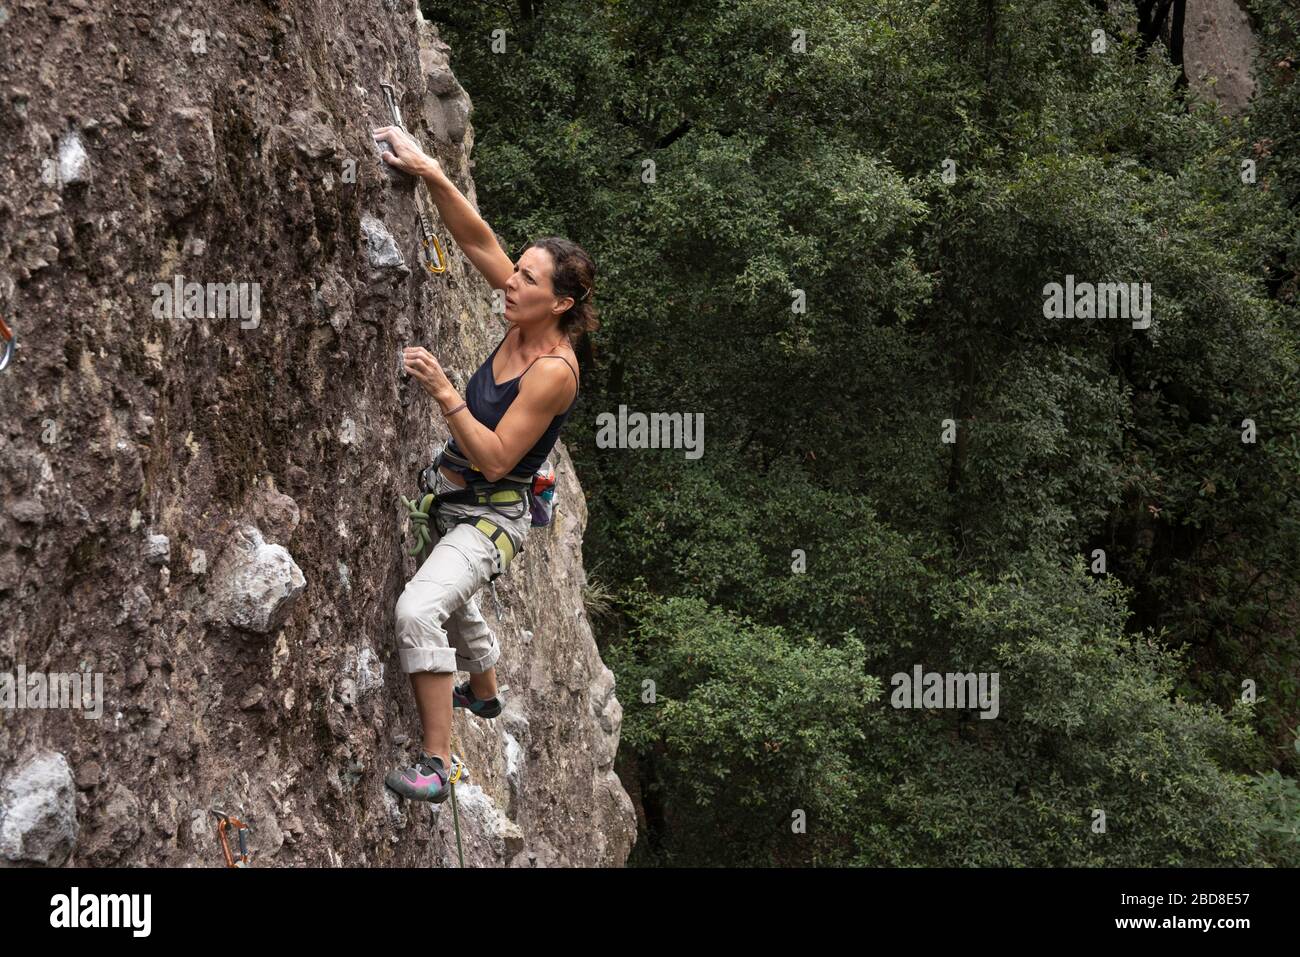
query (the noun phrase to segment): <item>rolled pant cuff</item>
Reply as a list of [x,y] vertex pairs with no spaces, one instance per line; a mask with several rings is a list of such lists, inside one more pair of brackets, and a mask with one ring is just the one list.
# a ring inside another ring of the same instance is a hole
[[499,643],[494,641],[490,650],[481,657],[474,659],[466,658],[457,652],[455,659],[457,668],[468,673],[482,673],[494,667],[500,656],[501,651]]
[[456,652],[450,648],[415,649],[399,649],[399,657],[403,672],[408,674],[420,672],[453,673],[457,670]]

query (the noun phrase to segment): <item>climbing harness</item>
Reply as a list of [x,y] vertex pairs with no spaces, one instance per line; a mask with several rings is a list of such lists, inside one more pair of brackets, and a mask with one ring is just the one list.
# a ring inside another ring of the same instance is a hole
[[[517,472],[505,477],[497,484],[526,490],[529,494],[531,525],[537,527],[549,525],[552,521],[556,506],[557,472],[549,456],[534,473]],[[467,459],[451,451],[448,445],[444,445],[434,463],[421,473],[421,487],[432,487],[432,474],[443,464],[462,475],[470,483],[486,481],[481,472]]]
[[0,316],[0,371],[4,370],[9,364],[16,348],[16,341],[14,333]]
[[[440,495],[423,489],[424,494],[414,502],[401,496],[402,503],[408,510],[408,517],[417,540],[407,554],[417,556],[432,543],[428,531],[429,520],[440,503],[486,505],[499,512],[495,505],[524,502],[524,493],[513,489],[481,492],[470,488]],[[503,527],[485,516],[468,515],[454,518],[453,524],[470,523],[490,539],[496,547],[499,555],[498,566],[488,581],[492,582],[503,573],[515,555],[514,545]]]
[[[210,809],[211,813],[218,818],[218,836],[226,863],[226,867],[250,867],[246,834],[252,829],[240,820],[215,809]],[[232,851],[227,832],[232,827],[236,830],[239,852],[238,861]]]
[[[422,478],[433,470],[444,464],[461,474],[468,480],[486,483],[486,479],[481,471],[466,458],[451,451],[449,443],[444,445],[434,461],[422,474]],[[525,486],[531,483],[532,475],[525,472],[516,472],[502,478],[501,483],[516,486]]]
[[[512,515],[497,506],[521,504],[531,515],[531,526],[549,526],[555,513],[556,471],[549,457],[535,473],[515,472],[494,483],[489,482],[469,460],[451,450],[448,442],[436,455],[433,463],[418,474],[419,495],[414,501],[401,497],[416,539],[408,554],[418,556],[431,542],[428,527],[430,518],[436,516],[437,506],[442,503],[455,504],[486,505],[498,514],[514,519],[525,514]],[[501,605],[494,582],[505,570],[515,556],[514,546],[506,532],[499,524],[484,516],[463,516],[455,519],[454,524],[472,523],[497,546],[499,558],[497,570],[489,579],[494,601],[500,615]],[[443,464],[466,479],[466,488],[437,494],[437,472]]]
[[[457,469],[456,461],[466,461],[444,449],[432,465],[419,474],[419,496],[413,501],[401,495],[400,499],[407,510],[416,541],[407,553],[416,557],[432,543],[428,529],[430,518],[435,518],[439,504],[459,504],[485,506],[506,518],[519,519],[531,507],[532,495],[531,484],[527,479],[520,481],[517,476],[509,476],[496,483],[488,483],[477,470],[470,474],[464,474],[468,484],[465,488],[440,493],[436,491],[437,469],[445,458],[450,468]],[[515,546],[504,528],[487,516],[467,515],[452,518],[452,524],[471,524],[491,540],[498,552],[497,567],[489,579],[495,596],[495,580],[505,571],[516,554]],[[525,510],[514,516],[502,506],[518,506]],[[445,530],[438,526],[438,531],[445,534]]]
[[[421,195],[422,190],[418,190],[415,196],[422,237],[421,260],[426,269],[433,274],[440,274],[446,271],[447,267],[446,255],[432,229],[425,205]],[[410,135],[402,119],[393,85],[381,81],[380,85],[383,90],[394,121],[394,125]],[[436,256],[430,250],[431,246]]]

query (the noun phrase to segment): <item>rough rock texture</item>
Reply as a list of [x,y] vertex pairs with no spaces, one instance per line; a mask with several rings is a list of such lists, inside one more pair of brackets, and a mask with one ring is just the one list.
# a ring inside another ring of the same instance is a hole
[[1184,70],[1191,88],[1217,103],[1224,112],[1239,113],[1245,109],[1253,92],[1252,61],[1257,51],[1257,45],[1247,15],[1235,0],[1187,0],[1183,34]]
[[[490,291],[432,217],[451,260],[443,276],[419,268],[414,182],[384,165],[369,130],[390,123],[379,82],[395,84],[407,124],[472,200],[470,100],[449,70],[448,51],[409,0],[310,3],[292,0],[183,6],[128,0],[112,5],[0,0],[0,311],[19,335],[18,357],[0,377],[0,671],[103,673],[104,704],[98,721],[71,709],[0,710],[0,863],[212,866],[221,863],[211,807],[244,813],[252,825],[254,865],[429,865],[456,859],[450,810],[402,803],[382,787],[384,772],[409,760],[420,727],[394,643],[394,605],[416,565],[406,554],[401,503],[445,431],[431,399],[400,370],[403,345],[426,344],[461,387],[505,329],[490,312]],[[489,723],[457,711],[454,745],[473,775],[461,791],[467,864],[621,865],[635,837],[632,807],[612,768],[622,714],[583,613],[581,543],[586,503],[561,445],[559,507],[554,526],[535,530],[507,575],[479,597],[505,648],[498,675],[512,693],[506,713]]]
[[301,571],[283,546],[267,543],[257,527],[245,526],[236,531],[233,541],[223,554],[223,560],[214,573],[208,595],[208,608],[211,621],[224,623],[245,631],[266,635],[279,629],[305,589],[305,581]]
[[33,755],[0,785],[0,867],[27,864],[60,865],[67,860],[74,846],[78,832],[73,780],[67,761],[59,753],[44,751]]

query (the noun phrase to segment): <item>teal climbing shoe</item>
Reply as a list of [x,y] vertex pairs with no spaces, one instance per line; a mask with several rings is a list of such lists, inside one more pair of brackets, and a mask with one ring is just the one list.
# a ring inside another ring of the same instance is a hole
[[477,716],[487,719],[495,718],[502,712],[503,708],[500,695],[488,699],[480,700],[475,697],[468,680],[465,684],[453,688],[453,708],[461,708],[469,710]]

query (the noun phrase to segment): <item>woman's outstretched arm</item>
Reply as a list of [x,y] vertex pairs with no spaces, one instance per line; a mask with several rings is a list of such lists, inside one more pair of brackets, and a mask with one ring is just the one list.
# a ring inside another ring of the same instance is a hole
[[374,130],[375,139],[386,141],[393,151],[383,153],[384,160],[391,165],[420,177],[424,180],[453,239],[493,289],[503,289],[513,270],[513,263],[501,248],[489,226],[445,173],[436,159],[429,157],[409,135],[399,127],[389,126]]

